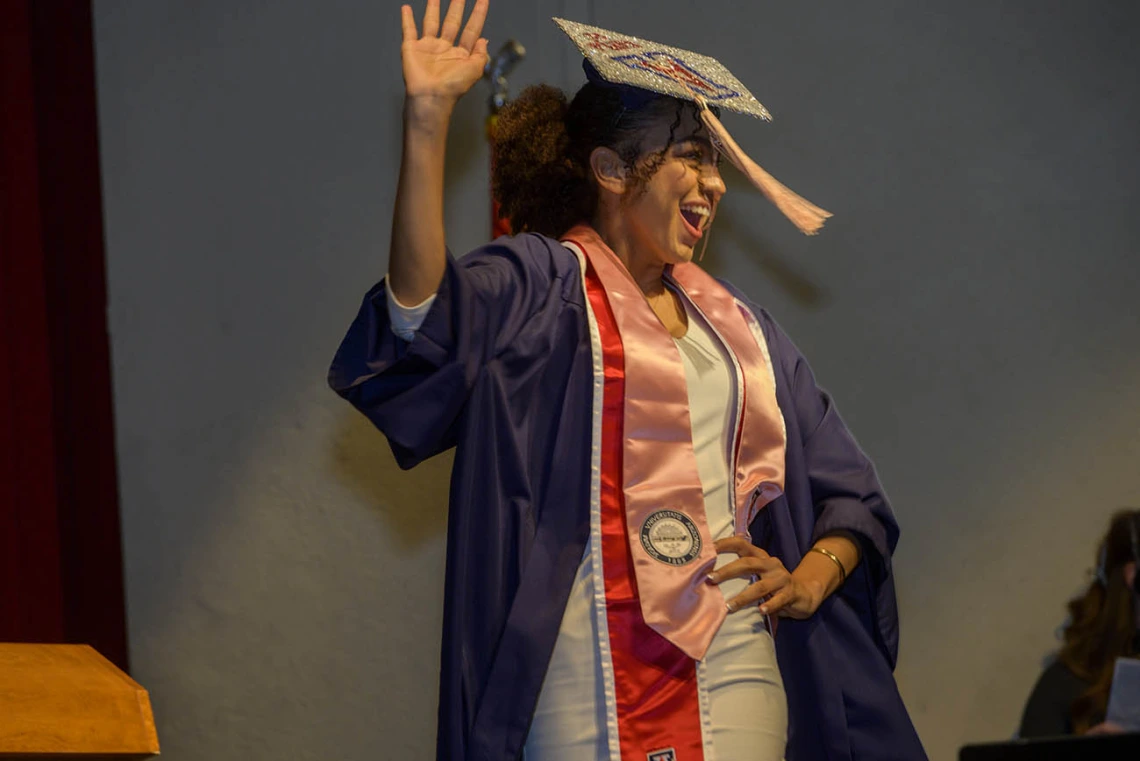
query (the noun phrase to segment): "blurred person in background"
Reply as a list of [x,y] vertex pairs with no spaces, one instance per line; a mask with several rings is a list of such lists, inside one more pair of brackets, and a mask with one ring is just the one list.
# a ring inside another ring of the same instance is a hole
[[1125,509],[1113,514],[1108,532],[1099,544],[1096,576],[1086,591],[1068,603],[1069,620],[1063,631],[1064,642],[1055,660],[1040,676],[1025,706],[1019,732],[1022,738],[1119,732],[1121,728],[1105,721],[1116,659],[1140,655],[1140,581],[1136,573],[1140,557],[1140,510]]

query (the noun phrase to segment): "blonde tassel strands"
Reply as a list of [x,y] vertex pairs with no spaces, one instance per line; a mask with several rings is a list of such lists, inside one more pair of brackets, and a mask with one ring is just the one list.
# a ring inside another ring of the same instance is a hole
[[709,238],[711,234],[712,225],[715,220],[715,211],[706,225],[703,234],[703,241],[702,241],[700,253],[697,259],[698,262],[702,262],[707,250]]
[[806,235],[815,235],[832,214],[816,206],[789,189],[756,164],[736,143],[720,121],[707,106],[701,97],[698,101],[701,119],[709,131],[715,147],[735,166],[798,228]]

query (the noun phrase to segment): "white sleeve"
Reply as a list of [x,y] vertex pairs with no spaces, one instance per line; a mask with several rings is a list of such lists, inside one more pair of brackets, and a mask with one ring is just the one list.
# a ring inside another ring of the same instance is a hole
[[423,323],[431,306],[437,296],[433,294],[419,304],[409,307],[402,304],[395,298],[390,289],[385,289],[391,330],[398,337],[409,342],[413,340],[415,333]]

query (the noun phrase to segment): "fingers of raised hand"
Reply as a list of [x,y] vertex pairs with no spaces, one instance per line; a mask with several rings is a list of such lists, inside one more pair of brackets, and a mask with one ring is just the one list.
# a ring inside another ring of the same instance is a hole
[[471,53],[486,55],[486,41],[480,37],[488,12],[489,0],[477,0],[460,37],[456,42],[465,9],[465,0],[452,0],[440,29],[440,0],[428,0],[423,19],[422,38],[417,30],[414,13],[411,5],[402,5],[401,12],[403,42],[414,42],[420,39],[433,39],[437,38],[462,48]]
[[413,42],[418,39],[418,34],[413,9],[408,5],[401,6],[401,17],[403,36],[403,42]]
[[425,38],[430,37],[435,37],[439,35],[439,6],[440,0],[428,0],[424,14],[423,27],[423,35]]
[[471,52],[477,52],[475,48],[479,40],[486,17],[489,5],[489,0],[477,0],[460,38],[458,45]]
[[451,0],[439,34],[440,38],[450,43],[454,44],[459,33],[460,27],[465,9],[465,0]]

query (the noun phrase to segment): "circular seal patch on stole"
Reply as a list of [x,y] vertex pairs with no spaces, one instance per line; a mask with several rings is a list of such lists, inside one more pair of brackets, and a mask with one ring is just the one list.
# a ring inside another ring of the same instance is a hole
[[690,518],[682,513],[672,510],[660,510],[649,515],[643,523],[640,532],[641,544],[650,557],[660,562],[676,566],[684,565],[697,558],[700,553],[702,544],[698,529]]

